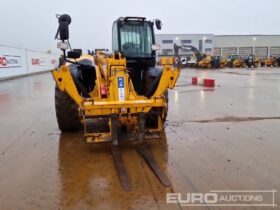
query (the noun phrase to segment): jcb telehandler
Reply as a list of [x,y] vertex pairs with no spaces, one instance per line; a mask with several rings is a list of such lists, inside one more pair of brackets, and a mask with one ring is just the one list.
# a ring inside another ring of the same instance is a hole
[[274,56],[272,56],[270,57],[260,61],[260,66],[263,67],[265,66],[270,67],[276,67],[280,65],[278,65],[280,60],[278,56],[278,58]]
[[244,59],[241,59],[239,55],[233,54],[234,55],[229,55],[227,61],[228,68],[229,67],[234,68],[238,67],[236,68],[244,67],[242,68],[246,67],[246,62],[245,64]]
[[[59,25],[56,36],[60,41],[57,46],[63,51],[63,64],[59,69],[51,71],[56,82],[55,95],[55,102],[57,121],[61,131],[72,131],[84,127],[84,134],[87,143],[111,142],[112,156],[123,188],[128,191],[132,189],[131,183],[124,165],[118,145],[122,139],[121,131],[125,131],[130,140],[135,142],[137,150],[146,161],[164,186],[170,186],[171,182],[157,164],[145,141],[152,133],[162,133],[168,110],[168,89],[174,88],[180,71],[180,58],[162,58],[162,68],[156,67],[155,51],[160,47],[155,44],[154,27],[161,29],[161,20],[148,21],[142,17],[120,17],[113,23],[112,32],[112,47],[113,53],[109,54],[104,51],[96,51],[94,55],[81,55],[80,50],[71,50],[69,42],[69,26],[71,19],[69,15],[57,15]],[[106,126],[100,130],[97,130],[99,120],[104,120]]]
[[222,58],[221,56],[214,56],[208,55],[199,62],[199,67],[206,68],[223,68],[225,66],[225,62]]
[[252,67],[256,67],[254,68],[258,67],[260,62],[258,58],[255,58],[257,57],[253,54],[249,54],[244,60],[245,63],[247,67],[251,68]]

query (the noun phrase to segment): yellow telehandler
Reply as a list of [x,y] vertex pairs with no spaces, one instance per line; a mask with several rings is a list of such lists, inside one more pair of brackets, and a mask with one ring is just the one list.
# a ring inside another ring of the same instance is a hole
[[[171,186],[171,182],[157,164],[145,141],[154,134],[158,137],[163,133],[163,125],[167,117],[168,103],[168,89],[174,88],[180,72],[180,60],[178,54],[178,49],[174,47],[177,57],[173,59],[165,58],[161,59],[162,67],[156,67],[155,51],[160,47],[155,43],[154,28],[161,29],[161,20],[148,21],[143,17],[120,17],[113,23],[112,32],[112,53],[102,50],[98,50],[88,55],[81,55],[81,50],[72,50],[69,43],[69,26],[71,22],[71,16],[65,15],[57,15],[59,26],[55,38],[60,40],[57,46],[63,52],[60,68],[51,72],[56,82],[55,95],[55,103],[58,126],[62,132],[84,128],[84,134],[87,143],[94,143],[111,142],[111,148],[114,163],[124,190],[129,191],[133,189],[119,149],[119,142],[127,140],[122,138],[122,133],[129,134],[124,136],[135,142],[137,150],[154,172],[164,186]],[[98,129],[103,122],[103,128]]]

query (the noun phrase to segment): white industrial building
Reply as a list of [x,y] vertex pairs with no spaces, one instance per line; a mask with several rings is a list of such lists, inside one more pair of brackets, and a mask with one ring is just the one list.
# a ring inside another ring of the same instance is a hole
[[[204,54],[220,55],[226,57],[230,54],[239,54],[241,58],[249,54],[254,54],[260,58],[264,58],[272,56],[280,56],[280,35],[225,35],[203,34],[156,34],[156,42],[161,45],[161,50],[158,51],[158,56],[174,55],[173,46],[174,43],[179,44],[191,45],[195,47]],[[180,54],[188,54],[191,52],[184,51]]]
[[238,54],[243,57],[249,54],[254,54],[260,58],[264,58],[272,56],[280,56],[280,35],[215,35],[214,38],[214,44],[213,55],[221,55],[225,57],[230,54]]
[[[181,44],[187,45],[191,45],[195,47],[200,51],[204,53],[211,54],[213,51],[213,43],[214,35],[212,34],[156,34],[156,43],[160,45],[162,48],[158,51],[158,55],[161,56],[172,55],[174,54],[173,45],[175,43],[178,45],[183,45]],[[189,52],[187,51],[182,51],[182,54],[189,54]]]

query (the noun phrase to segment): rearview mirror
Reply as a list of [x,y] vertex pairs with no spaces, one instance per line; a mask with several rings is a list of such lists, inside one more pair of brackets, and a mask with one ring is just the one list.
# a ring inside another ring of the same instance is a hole
[[79,51],[68,51],[67,56],[67,57],[72,59],[76,59],[80,58],[81,54]]
[[162,24],[160,20],[158,19],[155,20],[156,28],[159,30],[161,30],[161,26]]

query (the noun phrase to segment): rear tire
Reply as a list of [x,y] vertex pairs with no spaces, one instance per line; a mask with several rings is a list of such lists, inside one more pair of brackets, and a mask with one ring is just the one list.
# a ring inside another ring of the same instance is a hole
[[58,87],[55,87],[55,107],[57,120],[58,126],[59,127],[61,131],[66,131],[66,132],[79,130],[82,126],[81,121],[79,116],[78,107],[76,103],[71,99],[69,95],[65,92],[60,91]]
[[146,126],[149,128],[158,128],[158,117],[160,116],[162,120],[162,124],[163,122],[164,124],[167,118],[168,112],[168,104],[169,100],[168,95],[168,91],[167,89],[165,93],[164,93],[166,104],[166,106],[161,108],[155,108],[155,107],[150,110],[151,111],[147,113],[146,122]]

